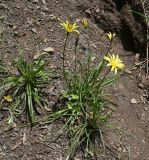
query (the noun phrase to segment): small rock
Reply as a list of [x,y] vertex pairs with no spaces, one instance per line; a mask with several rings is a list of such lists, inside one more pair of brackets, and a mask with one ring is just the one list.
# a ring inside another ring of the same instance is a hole
[[50,47],[46,47],[48,48],[43,49],[43,51],[51,54],[54,54],[55,51],[54,48]]
[[100,11],[100,9],[98,7],[96,10],[96,13],[99,13]]
[[34,0],[33,3],[38,4],[39,2],[39,0]]
[[132,104],[137,104],[138,103],[135,98],[132,98],[131,101]]
[[144,89],[146,87],[142,84],[144,83],[139,83],[138,86],[139,88]]
[[37,34],[37,30],[34,28],[31,29],[32,32]]
[[122,150],[122,148],[120,147],[118,147],[118,151],[121,152]]
[[42,2],[45,6],[46,2],[45,0],[42,0]]
[[14,33],[14,36],[18,36],[19,38],[19,34],[16,30]]
[[142,143],[145,144],[145,140],[142,139]]
[[57,20],[57,17],[52,14],[51,15],[50,13],[49,18],[51,21]]
[[17,26],[13,25],[13,30],[16,30],[17,28]]
[[140,59],[140,54],[138,53],[136,53],[134,59],[135,63],[139,63]]
[[85,12],[90,15],[91,15],[91,12],[88,8]]
[[50,32],[53,32],[54,31],[53,27],[51,30],[50,28]]

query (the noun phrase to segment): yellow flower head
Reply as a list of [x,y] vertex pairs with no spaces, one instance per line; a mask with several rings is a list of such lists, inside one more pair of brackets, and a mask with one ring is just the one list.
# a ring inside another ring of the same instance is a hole
[[115,74],[116,74],[118,69],[123,69],[124,67],[124,65],[121,59],[120,60],[118,55],[111,54],[113,55],[111,55],[105,56],[104,59],[109,62],[107,65],[107,66],[111,66],[111,71],[114,71],[115,69]]
[[82,24],[85,29],[88,28],[89,24],[89,20],[87,18],[83,18],[81,22],[82,22]]
[[79,35],[79,31],[77,29],[78,27],[76,23],[72,24],[69,22],[68,21],[60,23],[63,27],[67,33],[77,32]]
[[4,99],[8,102],[12,102],[13,101],[11,96],[9,94],[8,96],[4,96]]
[[117,35],[114,33],[109,32],[110,33],[106,33],[107,36],[110,41],[114,40],[112,39]]

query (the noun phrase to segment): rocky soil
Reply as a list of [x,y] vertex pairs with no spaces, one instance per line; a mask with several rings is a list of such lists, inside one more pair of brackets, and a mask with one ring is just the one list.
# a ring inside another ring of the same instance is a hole
[[[144,11],[138,0],[83,0],[81,1],[75,0],[0,0],[0,57],[5,65],[13,72],[12,63],[18,56],[19,48],[23,48],[25,56],[28,60],[36,54],[42,52],[49,47],[53,49],[52,54],[49,54],[47,70],[60,71],[61,61],[60,54],[62,51],[63,41],[65,37],[65,33],[59,24],[57,18],[64,20],[68,19],[79,22],[81,18],[86,17],[90,20],[89,34],[90,42],[90,51],[97,56],[101,56],[104,52],[105,48],[102,46],[107,44],[105,33],[109,31],[115,32],[117,35],[113,45],[113,51],[119,54],[122,58],[126,66],[125,70],[120,79],[115,85],[113,89],[110,89],[111,95],[111,101],[116,104],[115,111],[107,123],[107,127],[103,130],[103,134],[106,148],[106,153],[102,153],[98,158],[100,160],[149,160],[149,109],[148,92],[149,86],[146,79],[143,81],[145,66],[141,64],[136,66],[142,60],[137,57],[145,57],[146,45],[146,32],[147,26],[142,18],[134,14],[131,10]],[[31,129],[28,127],[20,127],[20,122],[16,128],[12,129],[7,125],[5,113],[1,112],[0,117],[0,160],[65,160],[66,154],[68,147],[68,140],[66,134],[54,143],[53,139],[57,130],[61,125],[60,121],[53,125],[37,125]],[[57,101],[61,78],[51,79],[51,82],[47,88],[49,103],[49,109]],[[67,51],[69,56],[67,58],[71,61],[74,43],[74,34],[69,41],[69,47]],[[80,40],[80,48],[77,54],[85,54],[87,46],[82,37]],[[82,160],[81,152],[78,152],[74,160]],[[146,0],[146,8],[148,4]],[[148,13],[148,8],[145,9]],[[47,111],[46,115],[50,114]]]

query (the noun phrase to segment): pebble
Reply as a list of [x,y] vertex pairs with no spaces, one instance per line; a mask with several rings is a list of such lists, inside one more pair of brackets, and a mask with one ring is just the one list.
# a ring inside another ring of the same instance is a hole
[[144,83],[139,83],[138,86],[139,88],[144,89],[146,87],[142,84]]
[[42,0],[42,2],[45,6],[46,2],[45,0]]
[[13,30],[16,30],[17,28],[17,26],[13,25]]
[[137,104],[137,102],[135,98],[132,98],[131,101],[132,104]]
[[140,54],[138,53],[136,53],[134,59],[135,63],[139,63],[140,58]]
[[37,30],[34,28],[31,29],[33,33],[37,33]]
[[49,18],[51,21],[57,20],[57,17],[55,15],[51,14],[50,13]]
[[54,48],[50,47],[46,47],[48,48],[43,49],[43,51],[51,54],[54,54],[55,51]]
[[34,0],[34,3],[38,4],[39,2],[39,0]]
[[91,15],[91,12],[88,8],[85,12],[90,15]]
[[14,33],[14,36],[19,36],[19,34],[16,30]]
[[142,140],[142,143],[145,144],[145,140]]

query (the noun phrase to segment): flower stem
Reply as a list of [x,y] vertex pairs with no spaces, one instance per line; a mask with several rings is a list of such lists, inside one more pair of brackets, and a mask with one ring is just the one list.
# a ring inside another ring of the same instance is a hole
[[104,76],[101,80],[99,85],[101,86],[101,85],[104,81],[106,77],[109,73],[111,69],[110,67],[106,72]]
[[67,81],[67,76],[65,70],[65,52],[68,38],[69,34],[68,32],[66,35],[66,36],[64,44],[63,53],[62,54],[63,58],[62,56],[63,62],[63,77],[65,81],[65,82],[69,87],[68,79]]
[[105,79],[109,73],[110,71],[110,67],[106,72],[105,74],[98,85],[96,86],[97,90],[96,95],[98,94],[98,91]]
[[77,52],[78,40],[79,40],[78,35],[75,42],[75,74],[77,70]]
[[[70,33],[67,33],[64,44],[63,53],[62,54],[63,58],[62,56],[63,62],[63,75],[66,75],[65,74],[65,52],[68,38],[69,34]],[[65,77],[66,76],[64,76],[64,77]]]
[[108,52],[112,49],[112,44],[113,40],[111,41],[110,42],[109,46],[105,55],[106,56],[111,53]]

